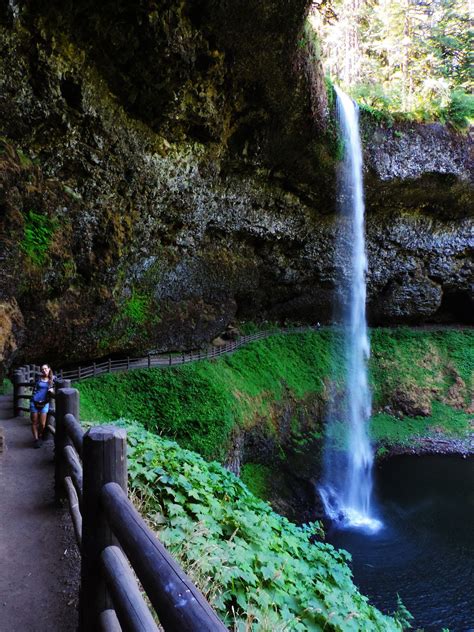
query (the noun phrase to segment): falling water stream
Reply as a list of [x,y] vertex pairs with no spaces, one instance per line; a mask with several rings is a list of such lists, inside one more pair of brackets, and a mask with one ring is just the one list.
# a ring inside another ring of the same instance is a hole
[[[320,493],[326,513],[330,519],[341,527],[358,528],[374,532],[382,526],[375,516],[371,506],[373,452],[369,440],[367,427],[371,409],[371,396],[367,375],[367,362],[370,350],[366,319],[366,283],[367,259],[365,249],[364,220],[364,204],[362,170],[362,153],[358,121],[358,108],[351,98],[336,87],[338,118],[345,148],[339,183],[340,205],[340,216],[343,226],[348,227],[338,240],[339,256],[347,252],[348,268],[340,283],[341,298],[338,317],[343,322],[345,374],[345,391],[342,397],[342,403],[333,401],[329,408],[328,428],[326,440],[324,473]],[[347,429],[343,447],[336,445],[334,427],[343,421]]]
[[[333,344],[335,355],[333,385],[327,416],[322,483],[319,490],[326,514],[331,521],[327,534],[329,543],[351,552],[354,578],[361,591],[369,596],[372,603],[388,614],[396,610],[400,598],[414,617],[413,627],[421,627],[428,632],[438,632],[448,626],[454,632],[474,632],[474,601],[472,592],[474,550],[472,540],[472,526],[474,518],[474,458],[440,457],[398,457],[378,468],[375,483],[376,509],[372,498],[373,478],[372,473],[373,455],[368,434],[368,424],[371,408],[371,396],[367,375],[367,362],[370,352],[365,310],[367,262],[364,239],[364,210],[361,143],[359,135],[357,105],[336,87],[338,114],[345,150],[339,179],[340,227],[335,245],[340,275],[335,319],[342,324]],[[340,373],[342,355],[344,371]]]

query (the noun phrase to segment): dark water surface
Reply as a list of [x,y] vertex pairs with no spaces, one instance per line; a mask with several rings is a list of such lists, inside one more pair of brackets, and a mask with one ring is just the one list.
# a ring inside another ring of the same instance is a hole
[[397,593],[415,618],[412,626],[432,632],[448,628],[452,632],[474,631],[474,458],[463,459],[451,456],[432,456],[410,457],[402,456],[391,459],[375,472],[376,496],[379,508],[379,516],[386,526],[375,535],[368,535],[355,531],[333,531],[328,534],[328,540],[337,547],[346,549],[352,554],[354,578],[361,591],[382,611],[389,613],[396,609]]

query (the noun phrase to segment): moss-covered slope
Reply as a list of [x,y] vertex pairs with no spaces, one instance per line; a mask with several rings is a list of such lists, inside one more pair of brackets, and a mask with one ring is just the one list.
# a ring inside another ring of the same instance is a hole
[[[79,383],[83,419],[110,420],[122,417],[138,420],[151,430],[177,440],[183,446],[196,450],[206,457],[225,461],[238,436],[244,435],[243,454],[251,461],[260,454],[263,462],[280,446],[298,446],[310,439],[321,440],[322,427],[330,390],[337,392],[342,379],[342,338],[337,329],[302,334],[278,335],[250,344],[231,355],[170,369],[139,370],[128,373],[108,375]],[[474,333],[472,329],[456,330],[414,330],[399,328],[371,330],[372,353],[370,371],[373,394],[372,436],[380,447],[391,448],[397,444],[438,433],[461,437],[472,433],[474,352]]]

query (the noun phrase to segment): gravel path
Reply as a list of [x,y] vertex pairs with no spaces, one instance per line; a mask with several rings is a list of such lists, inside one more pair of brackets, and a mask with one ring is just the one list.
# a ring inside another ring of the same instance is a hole
[[46,441],[41,449],[33,449],[28,417],[8,418],[12,407],[11,398],[3,396],[0,400],[0,434],[4,435],[4,447],[0,454],[0,632],[68,632],[77,630],[77,601],[80,564],[68,513],[54,505],[53,481],[54,477],[53,458],[53,441]]

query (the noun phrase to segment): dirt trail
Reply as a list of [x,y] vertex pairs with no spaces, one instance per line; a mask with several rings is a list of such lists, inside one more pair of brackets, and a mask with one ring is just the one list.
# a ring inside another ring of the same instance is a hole
[[77,591],[79,572],[79,556],[74,541],[69,517],[64,509],[58,509],[54,503],[53,482],[54,478],[53,455],[53,441],[46,441],[40,449],[34,449],[28,417],[8,418],[12,409],[11,397],[1,396],[0,401],[0,434],[4,434],[4,447],[0,455],[0,632],[74,632],[77,627]]

